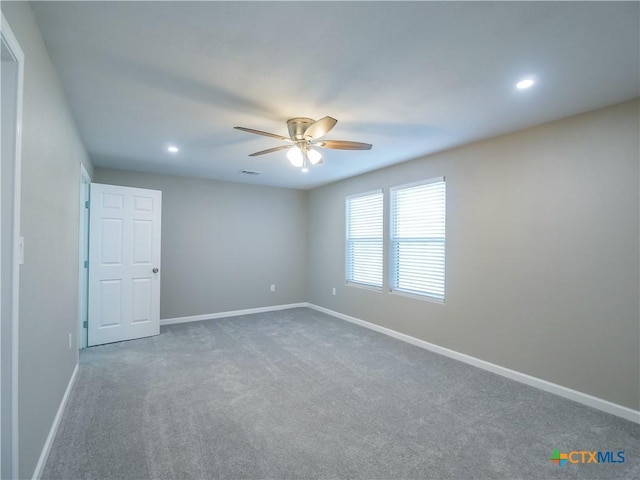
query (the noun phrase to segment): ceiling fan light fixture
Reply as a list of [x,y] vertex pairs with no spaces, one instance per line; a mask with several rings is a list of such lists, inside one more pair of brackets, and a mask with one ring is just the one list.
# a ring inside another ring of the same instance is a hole
[[312,149],[311,149],[307,151],[307,156],[311,165],[316,165],[322,162],[322,157],[321,153],[316,150]]
[[294,167],[301,168],[303,173],[307,173],[310,167],[319,165],[323,163],[323,156],[316,148],[322,148],[346,150],[370,150],[373,145],[359,142],[336,140],[317,140],[332,130],[337,122],[334,118],[326,116],[317,121],[304,117],[291,118],[287,122],[289,137],[239,126],[233,128],[250,133],[275,138],[283,141],[287,144],[253,153],[249,155],[253,157],[280,151],[287,150],[287,158]]
[[301,172],[305,174],[308,173],[309,169],[310,163],[308,155],[308,150],[305,148],[302,149],[303,157],[303,163],[302,165]]
[[295,146],[290,148],[287,153],[287,157],[292,165],[295,167],[302,167],[304,162],[303,154],[299,147]]

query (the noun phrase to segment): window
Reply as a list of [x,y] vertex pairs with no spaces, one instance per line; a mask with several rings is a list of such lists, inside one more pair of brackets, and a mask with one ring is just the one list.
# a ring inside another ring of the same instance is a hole
[[358,284],[382,289],[383,275],[383,194],[381,190],[376,192],[346,197],[346,283]]
[[445,293],[445,219],[446,193],[444,177],[417,183],[391,188],[391,254],[390,285],[391,291],[420,295],[443,301]]

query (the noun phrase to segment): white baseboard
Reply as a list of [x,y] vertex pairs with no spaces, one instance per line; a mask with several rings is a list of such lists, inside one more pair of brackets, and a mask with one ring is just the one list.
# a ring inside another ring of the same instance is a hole
[[171,318],[167,319],[160,319],[160,326],[166,325],[191,322],[238,316],[259,313],[275,311],[310,306],[305,302],[300,303],[288,304],[281,305],[262,307],[247,309],[206,314],[192,316]]
[[346,321],[356,324],[439,354],[449,357],[519,382],[557,395],[640,424],[640,412],[624,406],[541,379],[513,370],[443,347],[419,339],[369,322],[322,307],[308,303],[308,307]]
[[79,365],[76,362],[76,364],[64,394],[62,398],[55,417],[45,442],[38,461],[33,474],[32,479],[39,479],[42,475],[47,460],[60,423],[67,404],[68,399],[78,374]]

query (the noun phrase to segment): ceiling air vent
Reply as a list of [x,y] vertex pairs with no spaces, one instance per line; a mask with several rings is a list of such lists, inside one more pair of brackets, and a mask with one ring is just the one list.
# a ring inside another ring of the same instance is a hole
[[259,175],[260,173],[260,172],[248,170],[241,170],[240,173],[248,175]]

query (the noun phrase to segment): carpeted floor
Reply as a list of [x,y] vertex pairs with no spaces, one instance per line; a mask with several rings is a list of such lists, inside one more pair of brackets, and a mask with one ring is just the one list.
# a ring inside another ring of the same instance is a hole
[[[294,309],[282,311],[163,327],[157,337],[90,348],[82,352],[79,373],[42,478],[71,479],[222,479],[344,478],[393,479],[640,478],[640,426],[309,309]],[[567,464],[561,467],[549,461],[554,449],[564,453],[572,450],[624,452],[624,464]]]

